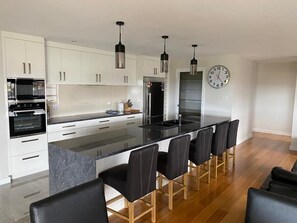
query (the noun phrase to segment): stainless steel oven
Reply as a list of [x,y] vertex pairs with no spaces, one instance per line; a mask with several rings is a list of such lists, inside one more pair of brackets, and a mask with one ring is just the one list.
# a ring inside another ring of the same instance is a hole
[[37,134],[41,134],[46,132],[46,121],[45,102],[28,102],[24,103],[13,103],[9,104],[9,116],[10,136],[11,138],[16,137]]
[[17,78],[13,79],[7,79],[7,90],[8,100],[18,100],[16,101],[25,100],[34,100],[39,99],[44,100],[45,98],[45,81],[41,79],[20,78]]

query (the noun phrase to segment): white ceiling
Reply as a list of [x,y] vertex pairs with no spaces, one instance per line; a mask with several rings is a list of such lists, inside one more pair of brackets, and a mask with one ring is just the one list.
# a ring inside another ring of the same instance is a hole
[[159,56],[162,50],[163,44],[162,35],[169,35],[167,47],[170,57],[192,57],[192,43],[198,43],[197,56],[223,55],[230,54],[240,55],[255,60],[262,60],[280,58],[286,58],[296,60],[297,52],[297,0],[163,0],[41,0],[0,0],[0,29],[4,30],[43,36],[48,40],[69,43],[71,44],[71,40],[76,40],[78,45],[93,47],[106,50],[114,50],[114,46],[118,41],[118,27],[114,24],[118,20],[122,20],[126,23],[123,29],[123,42],[126,46],[126,52],[133,54],[144,54],[154,56]]

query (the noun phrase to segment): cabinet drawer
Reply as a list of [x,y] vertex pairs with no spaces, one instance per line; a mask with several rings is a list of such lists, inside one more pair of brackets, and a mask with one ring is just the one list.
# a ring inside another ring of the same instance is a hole
[[18,138],[12,139],[10,140],[11,156],[16,156],[24,154],[30,153],[47,149],[47,136],[46,134],[42,134],[42,135],[31,136]]
[[48,132],[54,132],[73,129],[78,128],[79,128],[79,123],[75,122],[72,122],[68,123],[60,124],[48,125],[47,131],[48,129]]
[[73,129],[73,130],[62,131],[56,132],[49,132],[48,135],[48,142],[52,142],[59,141],[67,139],[75,138],[78,137],[78,131],[77,129]]
[[12,176],[14,178],[16,178],[31,174],[42,171],[48,169],[48,151],[46,150],[44,151],[37,152],[26,154],[27,155],[16,156],[11,158]]

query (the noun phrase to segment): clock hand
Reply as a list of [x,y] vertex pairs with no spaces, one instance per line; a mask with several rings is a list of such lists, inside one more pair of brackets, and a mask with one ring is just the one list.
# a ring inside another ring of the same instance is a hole
[[218,74],[216,74],[217,78],[218,79],[223,83],[222,79],[221,81],[219,74],[220,76],[220,70]]

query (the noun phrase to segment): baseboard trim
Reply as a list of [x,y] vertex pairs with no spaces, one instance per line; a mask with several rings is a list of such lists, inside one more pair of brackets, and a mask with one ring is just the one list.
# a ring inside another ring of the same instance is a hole
[[5,178],[0,179],[0,185],[2,185],[6,184],[11,183],[11,178],[9,177]]
[[253,128],[252,131],[255,132],[265,133],[278,135],[291,136],[291,133],[278,131],[263,129]]
[[251,138],[252,138],[252,136],[254,135],[250,134],[247,136],[242,137],[237,140],[237,145],[238,145]]

